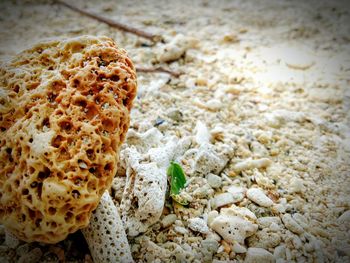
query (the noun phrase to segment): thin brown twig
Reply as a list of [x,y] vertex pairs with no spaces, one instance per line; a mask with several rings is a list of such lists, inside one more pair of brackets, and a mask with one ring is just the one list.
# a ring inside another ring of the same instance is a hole
[[170,76],[178,77],[184,73],[180,72],[176,72],[166,69],[162,67],[149,68],[137,67],[136,68],[136,72],[151,73],[157,72],[162,73],[166,73],[172,75]]
[[141,37],[145,38],[154,42],[163,41],[163,38],[159,35],[152,34],[144,31],[124,24],[111,19],[106,18],[94,13],[89,12],[81,9],[64,1],[58,0],[55,1],[55,2],[81,14],[99,21],[104,23],[112,27],[114,27],[124,31],[127,32],[134,34]]

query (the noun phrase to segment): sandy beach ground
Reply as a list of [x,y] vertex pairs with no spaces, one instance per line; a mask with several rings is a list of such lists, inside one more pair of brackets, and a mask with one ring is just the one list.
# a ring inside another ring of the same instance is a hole
[[[161,147],[171,137],[190,138],[193,155],[183,153],[178,159],[183,166],[190,183],[185,192],[192,198],[189,207],[166,206],[160,219],[145,232],[128,239],[135,262],[245,262],[350,262],[350,4],[346,1],[158,1],[73,1],[76,6],[165,37],[165,43],[152,44],[147,40],[118,30],[49,1],[0,1],[0,59],[4,61],[32,44],[47,38],[85,35],[108,36],[127,50],[136,67],[152,67],[161,66],[183,74],[178,78],[165,73],[138,73],[138,95],[132,111],[130,131],[140,134],[140,138],[150,130],[157,128]],[[13,243],[5,240],[4,228],[0,228],[0,262],[92,262],[81,234],[77,233],[56,245]],[[239,234],[243,241],[237,243],[215,228],[214,214],[224,217],[225,208],[235,215],[241,215],[247,223],[257,226],[253,234]],[[205,157],[203,163],[199,162],[203,143],[212,146],[214,162],[223,164],[219,170],[210,166],[211,157]],[[194,226],[193,217],[206,224],[201,228]],[[247,208],[255,216],[242,215],[240,208]],[[120,203],[120,191],[114,191],[115,203]],[[135,143],[127,139],[123,151]],[[174,47],[180,49],[179,54],[168,53]],[[149,145],[141,150],[146,154],[153,146]],[[256,197],[255,189],[259,189],[260,197]],[[118,185],[126,184],[122,178]],[[169,226],[163,220],[171,220]]]

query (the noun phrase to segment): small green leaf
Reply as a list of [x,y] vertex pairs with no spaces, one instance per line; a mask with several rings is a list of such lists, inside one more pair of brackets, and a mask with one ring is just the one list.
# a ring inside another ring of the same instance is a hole
[[170,196],[177,202],[183,205],[187,205],[188,201],[183,199],[179,194],[181,190],[185,186],[186,180],[184,173],[181,166],[177,163],[173,162],[172,161],[169,167],[168,166],[167,174],[170,178]]

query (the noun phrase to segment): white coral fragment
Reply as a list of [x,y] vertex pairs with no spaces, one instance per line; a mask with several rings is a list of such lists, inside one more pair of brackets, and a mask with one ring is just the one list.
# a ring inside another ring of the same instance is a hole
[[214,218],[210,225],[211,228],[223,237],[225,241],[232,243],[235,241],[243,245],[246,238],[252,235],[257,231],[258,227],[256,224],[252,223],[250,219],[256,219],[255,215],[250,211],[241,211],[234,206],[221,210],[220,215]]
[[243,188],[238,186],[230,186],[226,191],[232,194],[234,201],[234,203],[238,203],[238,202],[242,201],[245,195],[246,189]]
[[195,129],[196,134],[195,135],[195,139],[198,145],[207,144],[210,142],[210,138],[211,136],[209,131],[206,125],[201,121],[197,121]]
[[257,168],[265,168],[271,165],[272,161],[270,159],[266,158],[262,158],[260,159],[255,159],[257,160],[249,159],[245,160],[235,164],[234,168],[233,168],[236,172],[240,172],[246,170]]
[[119,216],[118,210],[108,192],[106,191],[103,195],[97,208],[91,216],[90,223],[87,228],[81,229],[87,242],[92,256],[95,263],[110,262],[133,262],[127,238],[122,221]]
[[123,150],[127,160],[127,180],[121,203],[122,218],[129,236],[135,236],[142,232],[146,231],[148,227],[156,222],[160,217],[163,208],[167,183],[166,173],[158,167],[155,162],[149,163],[144,163],[140,164],[141,157],[134,147]]
[[215,196],[215,197],[211,199],[211,205],[213,209],[224,206],[230,204],[234,203],[234,199],[232,194],[230,193],[222,193]]
[[233,243],[235,240],[241,244],[243,244],[246,237],[251,236],[256,231],[256,227],[250,222],[242,218],[237,216],[220,215],[215,218],[210,227],[223,237],[225,241]]
[[202,219],[198,217],[194,218],[192,218],[188,220],[188,226],[191,230],[205,234],[209,232],[209,229],[206,222]]
[[220,156],[214,149],[213,145],[209,144],[202,144],[196,151],[196,153],[193,164],[192,169],[194,173],[201,174],[205,175],[211,172],[216,173],[214,174],[219,174],[221,171],[225,166],[229,159],[225,156]]
[[122,195],[120,206],[123,220],[128,236],[135,236],[146,231],[149,227],[158,221],[162,213],[164,205],[167,186],[167,176],[166,172],[171,160],[175,160],[178,156],[182,155],[189,145],[189,140],[185,138],[179,140],[174,136],[168,136],[164,138],[157,128],[153,128],[143,133],[132,132],[127,141],[130,147],[125,149],[121,153],[121,160],[124,164],[126,171],[126,178],[124,191]]
[[198,43],[198,40],[192,37],[187,37],[181,34],[180,34],[175,37],[174,37],[172,41],[166,44],[162,47],[161,48],[158,54],[157,58],[159,62],[169,62],[174,61],[178,59],[185,54],[186,51],[191,48],[195,48],[197,43]]
[[257,188],[250,188],[252,189],[248,189],[246,194],[249,199],[260,206],[267,207],[269,207],[273,205],[274,204],[272,200],[268,197],[265,194],[261,189]]
[[302,234],[304,231],[304,229],[292,218],[290,214],[285,214],[282,216],[282,220],[287,229],[296,234]]
[[160,145],[160,141],[163,137],[162,133],[156,128],[152,128],[143,133],[136,132],[135,130],[130,129],[127,134],[127,144],[135,146],[139,152],[143,153],[147,151],[149,149],[154,147],[158,147]]

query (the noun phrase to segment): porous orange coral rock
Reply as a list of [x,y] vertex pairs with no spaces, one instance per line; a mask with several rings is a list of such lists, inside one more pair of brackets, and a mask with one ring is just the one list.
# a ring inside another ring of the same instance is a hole
[[125,137],[129,124],[129,114],[136,91],[136,76],[134,67],[124,50],[117,47],[113,40],[106,37],[85,36],[64,40],[52,40],[41,43],[20,53],[0,68],[0,223],[21,239],[29,242],[36,241],[48,243],[55,243],[64,239],[67,235],[87,226],[91,213],[97,206],[104,191],[109,188],[117,169],[119,148]]

